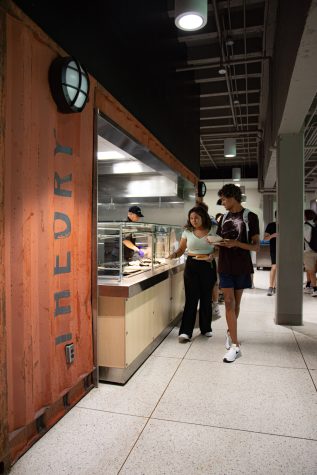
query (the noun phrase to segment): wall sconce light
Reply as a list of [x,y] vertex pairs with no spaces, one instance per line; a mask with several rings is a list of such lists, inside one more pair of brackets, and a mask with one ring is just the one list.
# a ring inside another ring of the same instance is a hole
[[236,155],[236,139],[234,138],[225,138],[224,141],[224,156],[227,157],[235,157]]
[[80,112],[84,109],[89,97],[89,89],[90,85],[88,73],[80,64],[77,60],[71,57],[59,57],[54,60],[51,65],[49,71],[49,82],[52,95],[59,111],[63,113],[69,113]]
[[179,29],[187,31],[194,31],[198,30],[202,28],[207,24],[208,0],[175,0],[175,24]]
[[241,179],[241,168],[237,167],[238,168],[232,168],[232,180],[235,181],[240,181]]

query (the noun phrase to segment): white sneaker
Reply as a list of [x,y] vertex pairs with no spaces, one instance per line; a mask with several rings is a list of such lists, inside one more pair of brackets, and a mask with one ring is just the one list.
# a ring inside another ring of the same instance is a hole
[[312,294],[314,291],[312,287],[305,287],[303,292],[306,294]]
[[234,362],[237,357],[241,356],[240,347],[234,344],[232,344],[230,348],[226,353],[224,356],[223,361],[224,362],[229,363]]
[[184,334],[180,334],[178,338],[180,343],[183,343],[191,341],[191,337],[190,337],[186,334],[182,333]]
[[227,331],[225,343],[225,347],[228,351],[229,350],[232,344],[231,338],[229,333]]
[[208,332],[205,333],[201,335],[203,335],[207,337],[212,337],[212,331]]
[[216,303],[212,303],[212,315],[214,319],[222,318],[221,317],[221,315],[219,307],[218,302],[214,302]]
[[313,291],[314,292],[310,295],[313,297],[317,297],[317,290]]

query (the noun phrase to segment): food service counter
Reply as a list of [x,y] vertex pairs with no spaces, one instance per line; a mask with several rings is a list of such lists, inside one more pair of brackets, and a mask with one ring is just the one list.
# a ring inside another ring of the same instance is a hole
[[98,320],[97,327],[99,379],[103,381],[113,382],[124,384],[168,334],[179,319],[184,305],[184,286],[183,281],[184,261],[177,260],[164,265],[156,269],[147,271],[140,274],[124,278],[119,282],[98,277]]

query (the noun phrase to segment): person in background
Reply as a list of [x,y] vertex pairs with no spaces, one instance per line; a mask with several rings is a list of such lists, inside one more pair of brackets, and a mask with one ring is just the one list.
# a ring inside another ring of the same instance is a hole
[[212,330],[211,326],[212,316],[212,311],[210,297],[216,278],[216,274],[212,262],[216,253],[214,246],[206,241],[207,236],[212,234],[211,227],[212,229],[211,220],[206,210],[200,206],[195,206],[188,213],[188,218],[177,250],[167,257],[171,259],[178,258],[183,255],[187,248],[188,252],[184,273],[185,297],[185,305],[179,332],[179,343],[185,343],[191,340],[195,323],[198,304],[200,300],[199,315],[199,327],[202,335],[208,337],[212,337]]
[[[123,241],[124,249],[124,256],[125,260],[129,260],[133,258],[134,253],[139,253],[138,254],[142,259],[144,256],[144,251],[136,246],[135,242],[136,242],[131,233],[127,235]],[[129,222],[137,222],[141,219],[139,218],[144,217],[139,206],[131,206],[128,211],[127,220]]]
[[310,247],[309,243],[311,239],[312,229],[315,225],[316,215],[314,211],[310,209],[306,209],[304,212],[304,262],[305,270],[307,274],[307,280],[311,284],[303,291],[306,293],[310,293],[312,297],[317,297],[316,271],[317,261],[317,253]]
[[272,296],[276,291],[276,240],[277,236],[276,215],[276,210],[275,212],[275,221],[268,224],[266,227],[264,235],[264,240],[269,240],[270,244],[270,252],[271,262],[270,279],[269,288],[267,294],[268,296]]
[[259,229],[259,223],[258,216],[252,212],[248,212],[248,227],[244,221],[243,216],[244,209],[241,204],[241,188],[233,184],[227,184],[222,187],[218,193],[222,200],[223,205],[227,211],[218,226],[217,234],[223,238],[223,241],[215,244],[219,249],[219,268],[220,286],[224,293],[225,302],[226,318],[228,327],[225,344],[227,351],[224,356],[223,361],[227,363],[234,362],[237,357],[241,355],[237,332],[237,320],[239,315],[241,298],[244,289],[252,287],[251,275],[253,274],[253,266],[251,258],[250,251],[258,251],[260,246]]

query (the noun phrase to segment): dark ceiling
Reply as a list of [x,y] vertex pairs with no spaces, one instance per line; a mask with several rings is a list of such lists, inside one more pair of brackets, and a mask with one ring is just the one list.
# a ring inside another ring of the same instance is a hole
[[[210,178],[221,176],[225,167],[241,166],[245,176],[257,176],[257,166],[263,152],[262,145],[268,100],[268,90],[267,85],[269,68],[268,63],[271,59],[275,28],[276,2],[265,0],[233,0],[229,1],[211,0],[208,4],[208,22],[205,28],[200,31],[190,34],[179,31],[178,35],[179,41],[187,45],[187,60],[185,65],[177,68],[177,74],[185,76],[189,71],[194,72],[194,82],[200,86],[200,156],[201,176]],[[224,158],[224,138],[236,137],[237,156],[233,158]],[[174,12],[170,11],[172,17]]]
[[[243,177],[258,177],[261,189],[270,149],[275,142],[288,91],[291,74],[311,0],[294,1],[282,0],[208,0],[208,23],[202,30],[190,33],[178,30],[174,24],[174,0],[95,0],[87,4],[83,11],[75,0],[47,2],[40,0],[16,0],[16,4],[68,53],[80,60],[94,77],[160,140],[170,151],[192,171],[202,178],[232,178],[232,167],[241,167]],[[306,121],[315,116],[309,124],[310,149],[305,150],[307,183],[314,179],[316,143],[314,137],[316,110],[314,103]],[[227,136],[236,138],[237,156],[233,158],[224,158],[224,140]],[[225,74],[219,74],[220,67]]]

